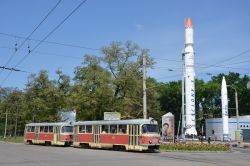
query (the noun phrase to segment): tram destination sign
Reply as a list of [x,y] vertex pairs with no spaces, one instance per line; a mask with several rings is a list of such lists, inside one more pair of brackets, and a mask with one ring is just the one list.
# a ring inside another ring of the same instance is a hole
[[121,114],[118,112],[104,112],[104,120],[120,120],[121,118]]

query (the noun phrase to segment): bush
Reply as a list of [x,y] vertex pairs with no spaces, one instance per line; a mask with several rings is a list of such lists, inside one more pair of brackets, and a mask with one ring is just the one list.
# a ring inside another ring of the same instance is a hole
[[182,151],[230,151],[230,145],[226,144],[208,144],[192,143],[170,143],[168,144],[161,144],[160,148],[161,150],[165,150]]

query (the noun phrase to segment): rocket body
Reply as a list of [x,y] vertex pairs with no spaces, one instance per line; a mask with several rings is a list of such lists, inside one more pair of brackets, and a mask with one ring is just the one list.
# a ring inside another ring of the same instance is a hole
[[186,123],[186,127],[185,136],[188,137],[192,137],[197,136],[196,126],[195,107],[195,77],[194,62],[193,35],[193,31],[192,22],[190,18],[188,18],[186,23],[185,32],[185,41],[184,60],[184,71],[185,91],[185,105]]
[[225,77],[223,76],[221,88],[221,102],[222,113],[223,129],[223,138],[227,137],[229,133],[228,118],[228,102],[227,87]]

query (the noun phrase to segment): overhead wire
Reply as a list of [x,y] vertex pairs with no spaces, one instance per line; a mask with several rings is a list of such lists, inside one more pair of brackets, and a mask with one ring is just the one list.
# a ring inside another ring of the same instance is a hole
[[[201,63],[195,63],[196,65],[200,65],[205,67],[197,67],[200,68],[205,68],[214,67],[223,68],[236,69],[240,69],[249,70],[249,68],[244,68],[230,67],[230,66],[238,64],[247,63],[245,62],[250,62],[250,61],[244,61],[232,63],[219,65],[219,64],[229,61],[245,54],[249,52],[250,52],[250,48],[249,50],[244,51],[236,55],[226,59],[222,61],[220,61],[212,65],[209,65]],[[163,67],[155,67],[152,69],[164,69],[164,68],[169,71],[176,71],[177,68],[179,70],[183,68],[179,68]],[[169,59],[163,58],[165,59],[161,58],[154,58],[156,59],[169,61],[174,62],[180,62],[180,63],[184,61],[178,60]],[[171,77],[181,76],[179,75],[175,75],[166,77],[158,78],[157,79],[157,80],[164,79]],[[199,74],[204,74],[212,76],[211,75],[213,74],[209,73],[203,73],[199,71],[199,72],[196,73]]]
[[[50,10],[42,20],[35,28],[24,40],[19,46],[15,48],[15,50],[8,60],[7,61],[4,66],[7,67],[8,65],[12,60],[15,56],[17,52],[25,43],[25,42],[29,40],[29,39],[42,24],[51,14],[57,7],[61,2],[63,0],[59,0]],[[2,73],[4,69],[3,68],[0,72],[0,74]],[[17,46],[17,43],[15,43],[15,46]]]
[[[244,68],[230,67],[231,65],[244,63],[247,61],[236,63],[227,64],[217,65],[228,61],[229,61],[245,54],[250,52],[250,49],[246,50],[229,58],[223,60],[215,63],[211,65],[206,64],[202,63],[195,63],[195,65],[200,65],[204,67],[197,67],[199,68],[208,69],[206,68],[214,67],[223,68],[234,69],[238,70],[236,69],[243,70],[249,70],[249,68]],[[170,61],[182,63],[182,60],[177,60],[162,58],[153,58],[156,59]]]
[[164,76],[166,77],[155,78],[158,80],[167,79],[165,78],[170,78],[179,77],[180,76],[181,78],[181,74],[174,74],[176,75]]
[[231,60],[243,55],[250,52],[250,49],[246,50],[238,54],[227,59],[222,60],[215,63],[211,65],[210,65],[207,67],[205,68],[214,67],[214,66],[228,61],[232,61]]
[[18,69],[14,68],[9,68],[4,66],[0,66],[1,69],[14,71],[27,73],[31,73],[30,72]]
[[[56,31],[64,22],[78,10],[81,6],[87,2],[87,0],[84,0],[74,8],[67,16],[67,17],[64,18],[57,26],[44,37],[31,51],[32,52],[42,44],[43,42],[44,41]],[[21,64],[30,54],[29,53],[25,55],[14,67],[14,68]],[[2,81],[0,86],[2,86],[9,77],[11,75],[12,71],[10,71],[3,81]]]
[[[217,65],[213,65],[213,67],[218,67],[221,68],[219,67],[225,68],[229,68],[226,66],[235,65],[233,64],[238,64],[250,62],[250,61],[244,61],[242,62],[233,63],[229,64]],[[200,63],[197,63],[196,61],[195,66],[204,66],[202,67],[198,67],[201,68],[207,68],[212,65],[208,64]],[[161,59],[160,60],[172,61],[177,62],[183,62],[181,61],[175,60]],[[158,57],[157,59],[159,59]]]
[[[100,51],[100,49],[99,48],[95,48],[86,46],[77,45],[65,43],[60,42],[48,41],[45,40],[45,41],[42,42],[44,43],[58,45],[63,46],[75,48],[85,49],[89,50]],[[2,32],[0,32],[0,35],[11,37],[16,38],[24,39],[25,37],[17,35],[4,33]],[[29,40],[32,41],[38,42],[42,41],[42,40],[30,38]]]
[[[33,51],[33,54],[44,55],[51,55],[55,56],[68,58],[75,59],[84,59],[82,57],[72,56],[66,55],[55,53],[46,52],[40,51]],[[0,46],[0,48],[3,48],[11,50],[14,49],[12,47]],[[24,52],[26,50],[23,49],[21,49],[19,50]]]
[[[71,56],[59,54],[57,53],[52,53],[44,52],[34,51],[33,54],[48,55],[52,55],[62,57],[74,59],[82,59],[82,57]],[[158,70],[158,69],[162,70],[166,70],[170,72],[173,71],[178,71],[178,72],[182,70],[181,66],[180,68],[176,68],[164,67],[155,66],[149,69],[152,70]],[[226,65],[240,64],[243,63],[250,62],[250,61],[242,61],[240,62],[234,63],[222,65],[223,66],[217,66],[215,67],[229,68],[231,67],[226,67]],[[14,48],[12,47],[0,46],[0,48],[4,48],[12,50]],[[197,74],[201,74],[212,75],[212,74],[208,72],[206,73],[201,73],[197,72]],[[20,51],[25,51],[22,49],[20,49]],[[166,60],[170,60],[168,59],[163,59]],[[166,78],[168,77],[164,77],[162,78]],[[237,69],[235,68],[234,68],[232,69]],[[241,68],[240,68],[238,69],[243,69]]]

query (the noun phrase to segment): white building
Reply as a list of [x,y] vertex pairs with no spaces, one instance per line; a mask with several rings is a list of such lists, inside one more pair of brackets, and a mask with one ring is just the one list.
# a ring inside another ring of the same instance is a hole
[[[223,127],[222,118],[209,118],[211,119],[206,119],[206,137],[207,139],[210,135],[211,136],[217,140],[223,140]],[[243,140],[250,140],[250,115],[245,115],[247,116],[240,116],[239,119],[239,126],[242,131],[243,136]],[[229,127],[229,139],[230,137],[233,142],[235,139],[235,130],[237,130],[237,121],[235,117],[232,117],[228,119]]]

